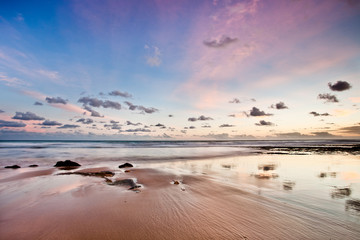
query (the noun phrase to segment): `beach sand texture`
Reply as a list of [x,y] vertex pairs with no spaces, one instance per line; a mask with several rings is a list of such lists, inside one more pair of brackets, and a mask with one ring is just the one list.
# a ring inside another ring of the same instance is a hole
[[84,166],[80,169],[70,171],[95,172],[108,170],[117,172],[113,179],[132,179],[142,186],[136,190],[128,190],[128,186],[120,185],[108,185],[103,177],[76,175],[57,175],[65,171],[52,168],[28,169],[24,172],[15,172],[19,170],[1,170],[7,172],[6,177],[0,179],[0,239],[7,239],[359,239],[360,235],[359,224],[338,219],[334,216],[291,205],[261,196],[215,180],[210,175],[200,174],[177,174],[172,171],[161,170],[154,168],[131,168],[130,172],[104,167],[88,169]]

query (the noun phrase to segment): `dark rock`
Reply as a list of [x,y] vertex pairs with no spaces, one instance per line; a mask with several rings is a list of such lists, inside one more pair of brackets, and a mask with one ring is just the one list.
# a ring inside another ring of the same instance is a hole
[[110,183],[107,184],[112,185],[128,186],[130,188],[127,190],[134,190],[140,188],[141,186],[136,184],[136,182],[132,179],[123,179],[119,180],[115,180],[114,182]]
[[81,165],[77,163],[70,160],[66,160],[64,161],[59,161],[53,166],[56,167],[77,167],[81,166]]
[[72,172],[60,173],[57,175],[74,175],[89,176],[100,177],[104,178],[108,177],[112,177],[116,174],[110,171],[101,171],[99,172]]
[[5,168],[10,168],[14,169],[21,168],[21,167],[17,165],[14,165],[10,166],[5,166]]
[[27,167],[38,167],[38,165],[34,164],[30,165]]
[[177,180],[173,180],[172,184],[173,183],[175,185],[179,185],[180,183],[181,182]]
[[129,168],[133,167],[133,165],[129,163],[125,163],[121,165],[120,164],[119,168]]

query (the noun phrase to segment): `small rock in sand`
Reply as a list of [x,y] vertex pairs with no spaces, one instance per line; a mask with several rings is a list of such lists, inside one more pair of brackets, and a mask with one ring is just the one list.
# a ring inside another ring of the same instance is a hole
[[10,166],[5,166],[5,168],[10,168],[14,169],[21,168],[21,167],[17,165],[14,165]]
[[38,165],[36,164],[32,164],[32,165],[27,166],[29,167],[38,167]]
[[173,180],[172,183],[175,185],[179,185],[181,182],[177,180]]
[[125,163],[121,165],[120,164],[119,168],[129,168],[133,167],[133,165],[129,163]]

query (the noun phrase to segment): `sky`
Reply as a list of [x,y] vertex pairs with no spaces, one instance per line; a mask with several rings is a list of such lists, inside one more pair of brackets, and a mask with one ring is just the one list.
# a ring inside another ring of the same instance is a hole
[[262,139],[313,138],[360,138],[360,0],[184,0],[180,1],[148,0],[123,1],[119,0],[12,1],[0,0],[0,140],[27,139],[49,139],[188,140]]

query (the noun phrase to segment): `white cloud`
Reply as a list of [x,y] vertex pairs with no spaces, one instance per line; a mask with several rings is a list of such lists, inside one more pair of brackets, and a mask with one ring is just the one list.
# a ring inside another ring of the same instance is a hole
[[161,55],[160,49],[158,47],[154,46],[150,47],[147,45],[146,44],[144,48],[151,52],[151,54],[147,56],[146,57],[146,63],[150,66],[160,66],[161,62],[162,62],[160,57]]

